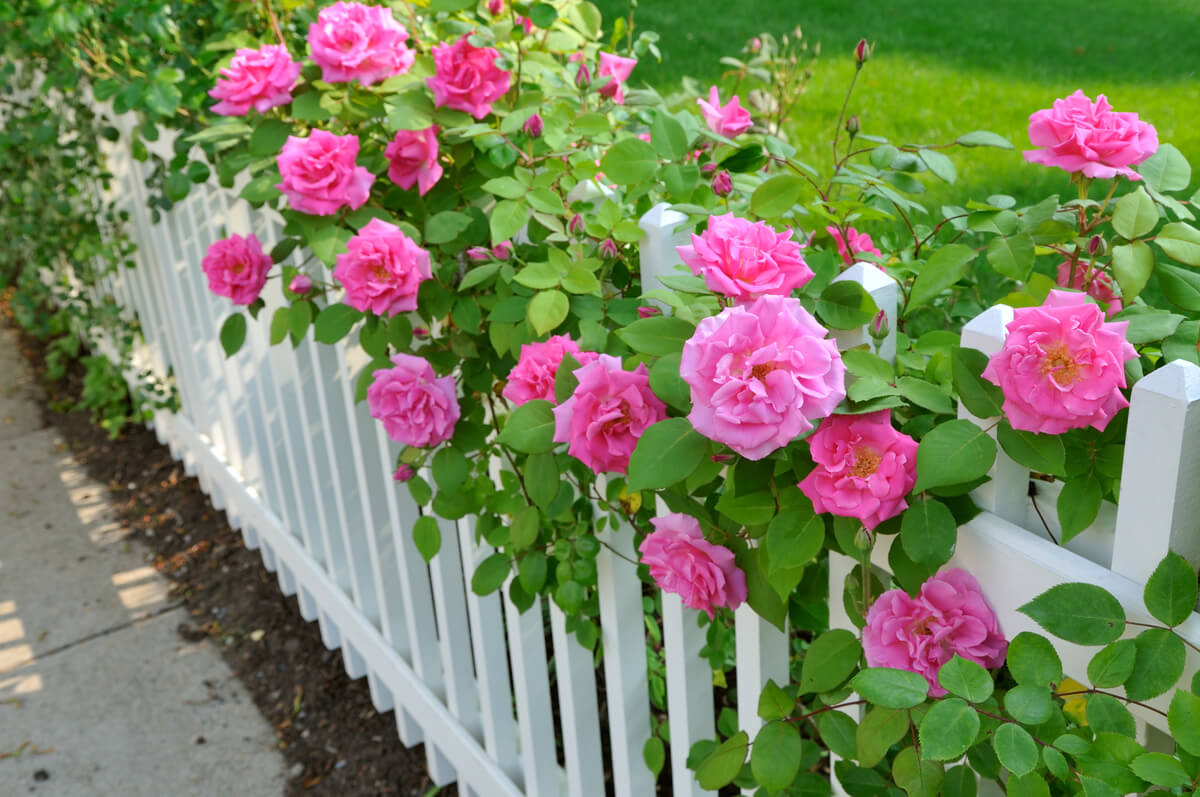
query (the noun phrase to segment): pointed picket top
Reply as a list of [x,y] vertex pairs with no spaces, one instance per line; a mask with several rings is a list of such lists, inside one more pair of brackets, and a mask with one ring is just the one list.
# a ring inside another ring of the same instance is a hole
[[[873,264],[865,262],[857,262],[834,278],[832,282],[847,281],[857,282],[871,296],[879,310],[883,311],[887,319],[888,333],[879,346],[878,355],[889,362],[894,362],[896,353],[896,334],[898,315],[899,287],[895,279]],[[872,342],[868,326],[850,330],[835,330],[833,334],[841,351]]]
[[964,326],[961,335],[961,346],[975,349],[990,357],[998,352],[1002,347],[1007,335],[1007,325],[1014,319],[1014,309],[1007,305],[998,304],[990,308],[974,318]]
[[641,277],[643,290],[647,291],[665,288],[660,278],[673,272],[675,266],[683,262],[676,250],[677,228],[688,220],[686,215],[674,209],[667,203],[659,203],[640,218],[638,224],[645,234],[640,244]]

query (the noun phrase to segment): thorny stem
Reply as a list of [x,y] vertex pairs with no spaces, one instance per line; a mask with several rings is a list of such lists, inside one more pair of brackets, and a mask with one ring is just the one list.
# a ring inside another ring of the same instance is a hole
[[[517,466],[510,452],[503,446],[499,446],[502,453],[511,466],[514,473],[517,477],[523,494],[527,502],[530,506],[534,505],[526,487],[525,481],[520,469]],[[486,399],[493,426],[498,436],[500,432],[497,422],[497,417],[492,396],[488,391],[482,394]]]
[[1029,496],[1036,513],[1041,521],[1048,535],[1055,545],[1060,544],[1048,525],[1036,501],[1036,488],[1031,480],[1029,487]]
[[1114,194],[1118,180],[1114,178],[1107,194],[1100,206],[1093,220],[1089,225],[1086,231],[1089,231],[1099,223],[1108,204]]
[[920,248],[934,238],[943,226],[947,223],[956,219],[968,217],[970,214],[965,213],[947,217],[938,223],[929,234],[919,242],[914,250],[914,258],[919,255]]
[[860,72],[862,68],[856,68],[844,98],[836,123],[834,137],[832,143],[832,149],[833,159],[836,164],[837,160],[837,147],[848,103]]
[[1176,636],[1187,646],[1198,653],[1200,653],[1200,647],[1199,647],[1177,633],[1173,629],[1163,625],[1149,624],[1126,620],[1126,625],[1155,629],[1166,629]]
[[269,18],[273,30],[280,44],[286,46],[286,42],[277,17],[271,5],[271,0],[262,0],[262,5]]
[[1168,716],[1167,712],[1162,711],[1146,703],[1130,699],[1124,696],[1104,690],[1094,688],[1069,691],[1067,692],[1057,692],[1053,693],[1052,697],[1065,697],[1083,694],[1097,694],[1109,696],[1157,713],[1164,717]]
[[866,703],[866,699],[858,699],[856,700],[825,706],[815,710],[799,716],[786,718],[784,722],[798,722],[829,711]]

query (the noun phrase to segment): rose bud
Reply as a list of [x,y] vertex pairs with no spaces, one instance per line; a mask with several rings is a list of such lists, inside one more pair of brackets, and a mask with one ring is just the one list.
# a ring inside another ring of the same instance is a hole
[[728,171],[722,170],[715,174],[712,181],[712,189],[717,196],[722,197],[728,196],[732,191],[733,187],[731,177]]
[[661,310],[657,307],[651,306],[643,306],[637,308],[637,315],[642,319],[653,317],[661,314]]
[[865,39],[860,39],[854,50],[854,59],[857,68],[861,68],[862,64],[869,60],[872,54],[872,47],[867,43]]
[[512,254],[512,246],[510,242],[504,241],[494,246],[491,251],[492,256],[498,260],[507,260]]
[[394,474],[393,479],[398,482],[406,482],[412,479],[415,475],[415,471],[407,464],[400,464],[397,468]]
[[430,333],[428,329],[423,327],[417,326],[418,327],[413,327],[412,332],[413,337],[418,338],[423,338],[428,337]]
[[731,454],[715,454],[710,456],[711,462],[717,463],[721,463],[732,460],[735,456]]
[[870,326],[869,333],[871,337],[878,340],[886,337],[889,333],[889,326],[886,311],[880,310],[873,319]]
[[758,53],[762,48],[762,42],[761,38],[756,36],[751,40],[749,44],[749,48],[751,53]]
[[295,294],[304,295],[311,291],[313,284],[311,279],[306,274],[297,274],[291,281],[288,287],[289,291]]
[[716,163],[709,162],[703,165],[700,170],[703,175],[709,175],[713,173],[718,167]]
[[1100,257],[1106,254],[1107,246],[1105,239],[1101,235],[1097,234],[1090,239],[1088,245],[1088,250],[1089,254],[1096,257]]
[[523,130],[525,134],[532,138],[536,138],[542,135],[544,127],[543,119],[536,113],[527,119],[523,126]]
[[580,64],[579,69],[575,78],[576,87],[585,88],[590,84],[591,80],[590,72],[585,64]]
[[491,258],[491,253],[486,247],[476,246],[467,248],[466,255],[469,259],[476,261],[483,261]]
[[487,6],[488,12],[494,16],[501,14],[504,8],[504,4],[503,0],[488,0]]
[[607,258],[612,259],[618,257],[618,250],[614,241],[610,238],[607,238],[600,244],[599,249],[601,255]]
[[852,138],[858,134],[860,130],[860,122],[855,114],[851,114],[847,119],[845,123],[845,130]]
[[577,234],[584,230],[585,224],[583,217],[578,213],[573,216],[568,225],[569,231],[574,234]]

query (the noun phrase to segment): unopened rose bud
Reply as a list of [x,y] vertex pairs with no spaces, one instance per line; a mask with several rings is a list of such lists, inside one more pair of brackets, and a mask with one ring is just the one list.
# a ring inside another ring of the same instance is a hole
[[871,550],[874,544],[873,535],[864,526],[856,532],[853,543],[857,550],[865,552]]
[[1096,234],[1089,240],[1088,247],[1089,254],[1096,257],[1100,257],[1106,254],[1107,250],[1107,244],[1103,236]]
[[651,306],[642,306],[637,308],[638,317],[643,319],[653,317],[661,314],[661,310],[657,307]]
[[722,170],[715,174],[712,181],[712,189],[718,197],[727,197],[732,191],[733,187],[731,177],[728,171]]
[[571,219],[568,225],[568,228],[571,233],[576,234],[582,232],[585,226],[585,223],[582,215],[577,213]]
[[575,78],[576,87],[585,88],[590,84],[591,80],[590,72],[585,64],[580,64],[579,69]]
[[466,256],[470,259],[476,261],[483,261],[491,258],[491,253],[487,248],[479,246],[468,247],[466,251]]
[[512,254],[512,246],[510,242],[504,241],[494,246],[491,251],[492,256],[498,260],[507,260]]
[[761,51],[762,47],[762,42],[761,38],[756,36],[751,40],[749,44],[749,48],[751,53],[757,53]]
[[709,162],[703,165],[700,170],[702,174],[706,176],[711,174],[717,170],[718,164]]
[[710,456],[711,462],[717,463],[721,463],[732,460],[734,457],[730,454],[715,454]]
[[847,119],[845,123],[845,129],[852,139],[854,137],[860,132],[860,123],[856,115],[852,114]]
[[854,50],[854,59],[856,66],[860,68],[872,55],[872,48],[865,39],[860,39]]
[[599,250],[602,256],[611,259],[616,258],[618,254],[618,250],[614,241],[610,238],[606,238],[599,246]]
[[429,330],[426,328],[418,326],[419,327],[413,327],[412,332],[413,337],[418,338],[425,338],[429,336]]
[[523,130],[525,134],[532,138],[536,138],[542,135],[544,124],[542,119],[539,114],[535,113],[527,119],[523,126]]
[[304,274],[298,274],[289,282],[288,290],[295,294],[304,295],[311,291],[313,284],[311,278]]
[[886,337],[889,333],[889,326],[887,316],[885,311],[881,310],[875,315],[871,323],[869,332],[872,337],[878,340]]
[[393,479],[398,482],[406,482],[412,479],[415,475],[415,471],[407,464],[400,464],[397,468],[394,474]]
[[494,16],[500,15],[504,8],[504,0],[488,0],[487,6],[488,12]]

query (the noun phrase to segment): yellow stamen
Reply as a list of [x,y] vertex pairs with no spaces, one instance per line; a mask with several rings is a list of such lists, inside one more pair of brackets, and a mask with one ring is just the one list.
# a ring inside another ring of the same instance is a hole
[[881,462],[881,455],[873,449],[863,446],[854,451],[855,459],[854,464],[850,470],[850,475],[862,478],[867,478],[876,472]]
[[1043,377],[1050,376],[1060,385],[1066,386],[1072,384],[1080,378],[1078,364],[1067,348],[1066,343],[1060,342],[1048,348],[1040,364],[1040,372]]

